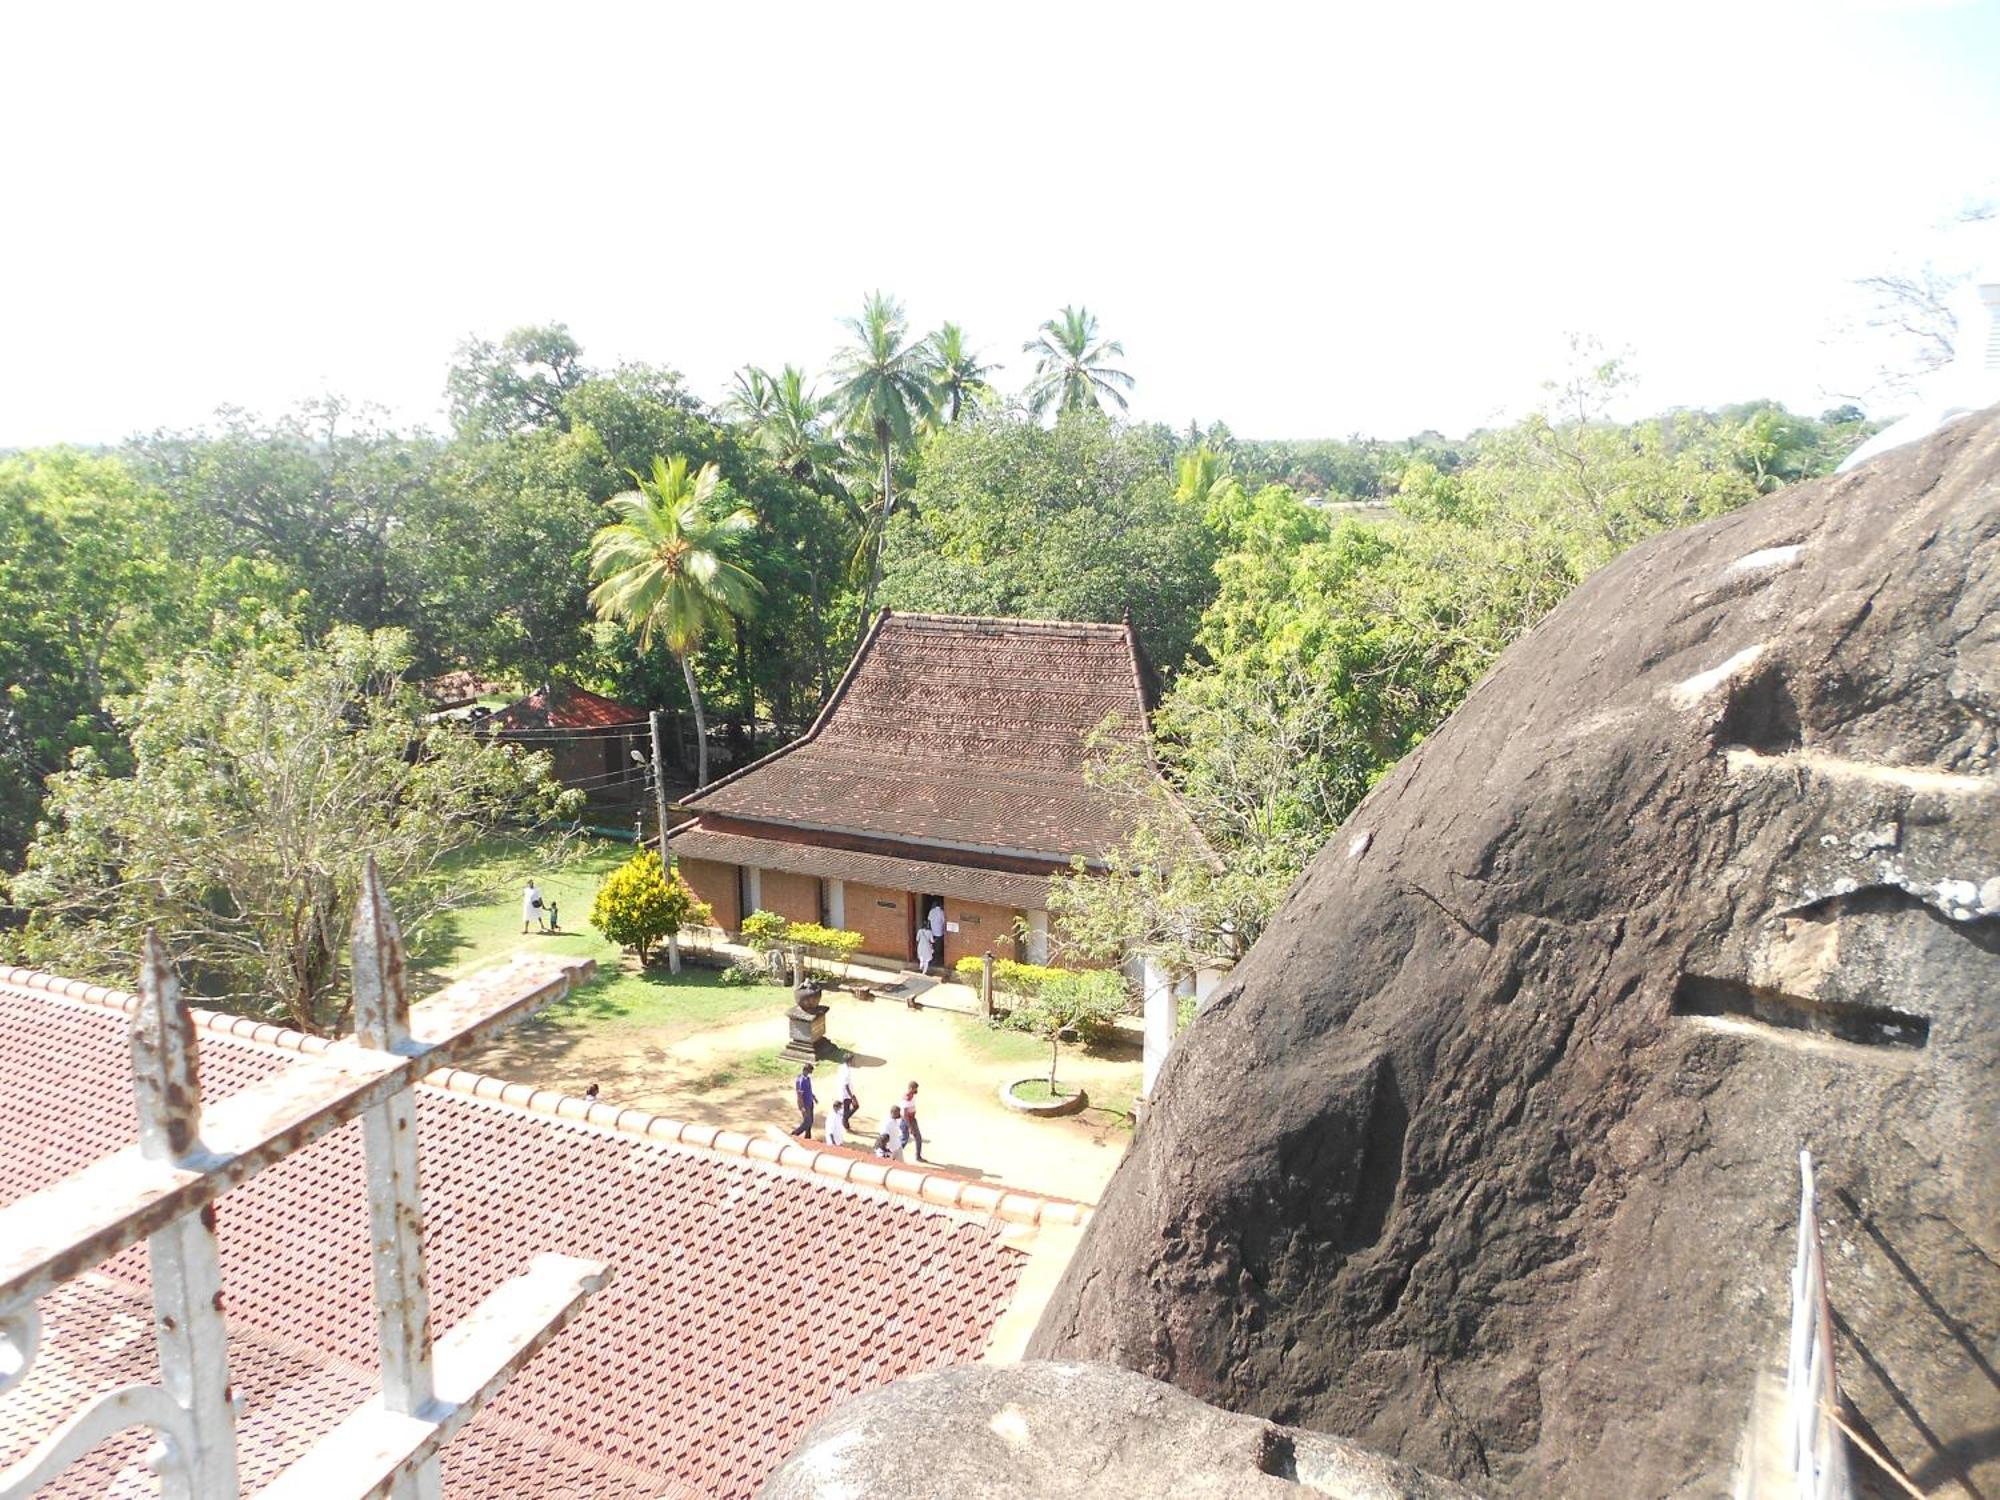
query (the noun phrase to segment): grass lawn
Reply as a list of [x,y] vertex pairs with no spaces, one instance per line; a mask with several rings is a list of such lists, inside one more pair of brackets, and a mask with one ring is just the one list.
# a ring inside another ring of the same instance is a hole
[[459,870],[490,890],[491,898],[455,911],[437,923],[418,948],[421,967],[437,983],[460,977],[523,948],[591,958],[598,964],[599,977],[540,1013],[535,1023],[548,1026],[645,1027],[667,1041],[789,1002],[789,991],[777,985],[733,986],[722,983],[721,971],[685,963],[679,976],[668,973],[663,963],[640,972],[629,956],[588,926],[588,914],[598,886],[608,874],[632,856],[632,846],[605,840],[589,840],[561,867],[532,869],[544,898],[558,904],[562,932],[521,931],[520,892],[530,870],[527,845],[512,840],[491,842],[462,861]]

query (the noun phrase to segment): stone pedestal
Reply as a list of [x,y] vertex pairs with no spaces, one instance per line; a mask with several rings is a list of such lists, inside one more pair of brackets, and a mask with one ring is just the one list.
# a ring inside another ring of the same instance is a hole
[[819,1002],[820,990],[817,985],[805,984],[795,989],[795,1003],[787,1012],[789,1039],[781,1055],[803,1061],[815,1061],[820,1054],[825,1039],[827,1006]]

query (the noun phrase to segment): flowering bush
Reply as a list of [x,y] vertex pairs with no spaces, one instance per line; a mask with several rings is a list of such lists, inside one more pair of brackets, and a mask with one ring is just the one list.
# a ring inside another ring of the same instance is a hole
[[685,925],[710,923],[713,913],[677,873],[669,874],[656,851],[642,850],[611,874],[600,887],[593,902],[589,921],[608,941],[634,951],[643,967],[655,945],[664,939],[674,939]]

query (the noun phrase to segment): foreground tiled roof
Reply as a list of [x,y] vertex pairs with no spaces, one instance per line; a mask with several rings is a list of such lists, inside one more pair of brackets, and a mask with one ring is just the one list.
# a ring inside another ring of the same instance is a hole
[[996,871],[970,865],[837,848],[790,840],[766,839],[713,830],[692,823],[670,834],[670,848],[673,855],[854,881],[896,890],[918,891],[1026,910],[1042,910],[1048,905],[1048,876]]
[[[1001,1242],[998,1222],[851,1185],[888,1164],[836,1161],[847,1181],[799,1170],[752,1158],[757,1141],[739,1137],[742,1153],[687,1144],[699,1131],[604,1105],[573,1104],[582,1121],[476,1096],[507,1092],[498,1082],[456,1072],[417,1092],[434,1327],[449,1328],[487,1291],[546,1249],[605,1260],[614,1279],[445,1453],[446,1492],[466,1496],[749,1496],[803,1430],[843,1394],[978,1356],[1012,1292],[1022,1258]],[[218,1225],[232,1334],[232,1378],[250,1399],[242,1430],[250,1490],[344,1414],[369,1387],[376,1358],[359,1124],[350,1124],[222,1199]],[[116,1007],[55,998],[34,985],[0,979],[0,1202],[38,1189],[135,1137],[125,1019]],[[154,1375],[144,1251],[138,1246],[45,1301],[45,1350],[25,1385],[0,1400],[0,1465],[12,1460],[87,1394]],[[219,1030],[277,1031],[212,1017],[201,1033],[203,1093],[217,1100],[287,1064],[287,1052]],[[126,1493],[140,1440],[107,1443],[50,1494]],[[1000,1200],[1002,1194],[960,1183],[946,1201]],[[953,1185],[913,1173],[912,1192],[942,1198]],[[633,1116],[639,1130],[591,1123]]]
[[546,728],[592,729],[632,726],[646,720],[647,713],[573,685],[558,684],[540,689],[495,712],[480,723],[483,730],[516,730]]
[[834,830],[977,850],[1097,860],[1124,835],[1128,817],[1117,797],[1085,784],[1086,737],[1111,715],[1118,717],[1117,739],[1145,744],[1147,704],[1134,634],[1129,626],[891,613],[883,611],[818,721],[801,740],[683,800],[689,810],[811,829]]

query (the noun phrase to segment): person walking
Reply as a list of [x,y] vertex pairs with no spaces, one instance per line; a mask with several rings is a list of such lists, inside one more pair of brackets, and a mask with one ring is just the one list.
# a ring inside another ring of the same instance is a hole
[[924,1139],[917,1117],[917,1103],[918,1083],[913,1080],[909,1084],[900,1106],[902,1125],[905,1136],[915,1147],[916,1161],[924,1162]]
[[801,1116],[800,1123],[789,1133],[794,1136],[810,1139],[813,1129],[816,1101],[812,1077],[813,1065],[806,1062],[795,1079],[795,1097]]
[[830,1097],[827,1124],[827,1139],[829,1144],[837,1146],[844,1145],[847,1125],[852,1114],[859,1106],[852,1084],[852,1068],[849,1062],[843,1061],[837,1074]]
[[945,969],[944,955],[946,928],[946,916],[943,902],[940,900],[933,903],[928,912],[927,924],[932,934],[934,951],[939,960],[941,972]]
[[528,882],[523,893],[522,904],[523,934],[527,933],[530,929],[531,924],[540,927],[544,925],[544,899],[532,877]]
[[928,925],[920,925],[916,937],[916,951],[920,972],[927,977],[934,950],[934,941]]

